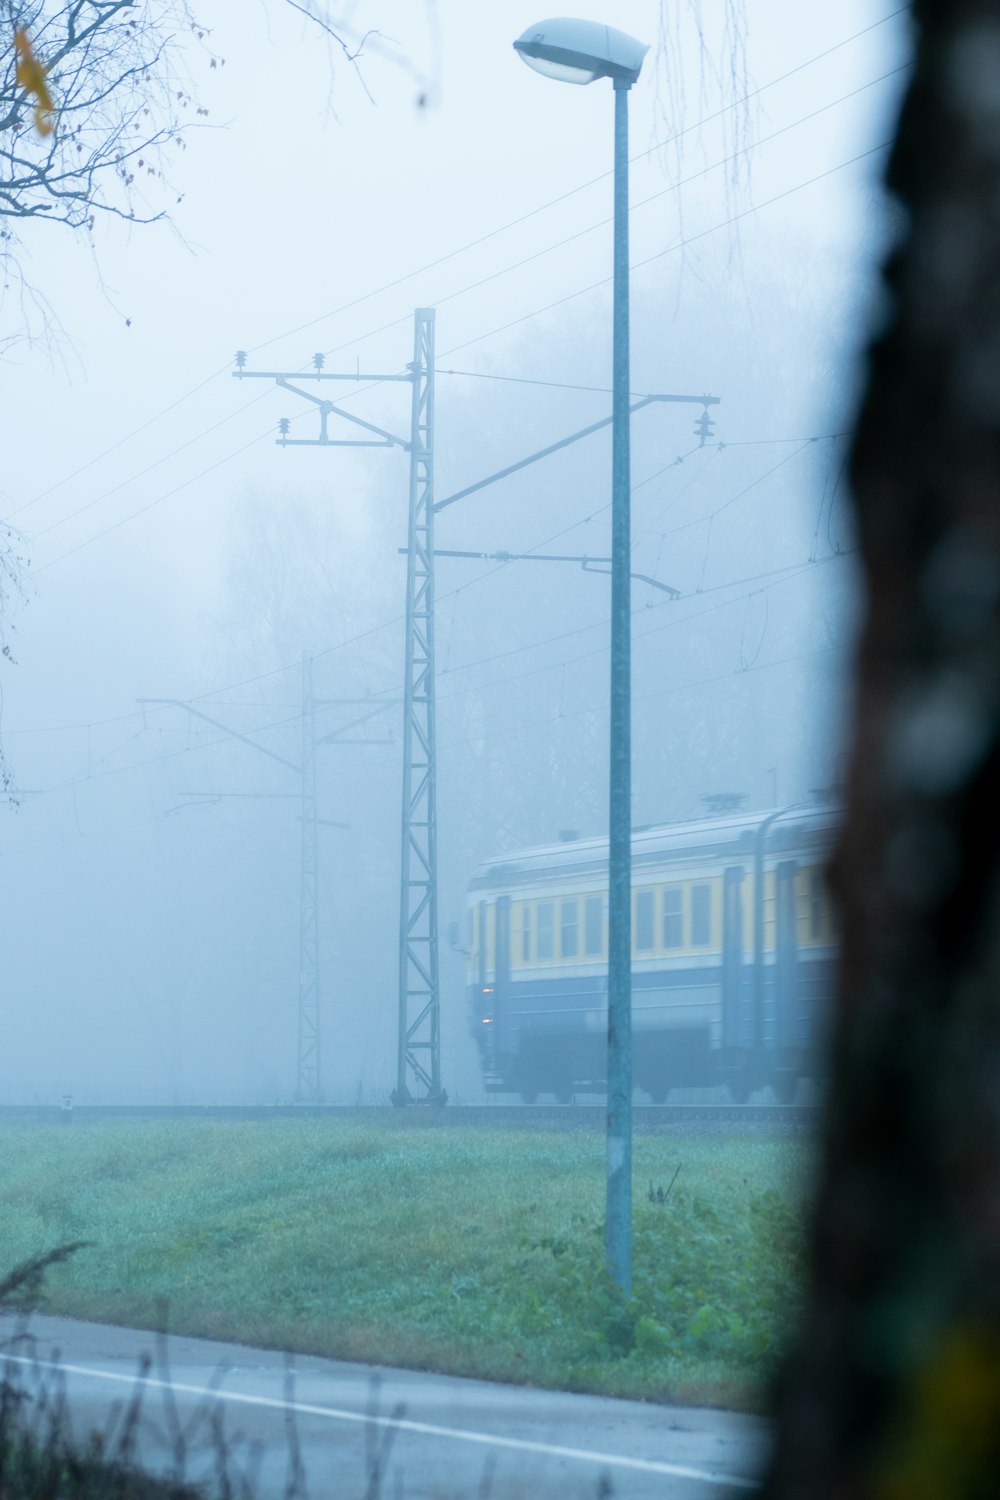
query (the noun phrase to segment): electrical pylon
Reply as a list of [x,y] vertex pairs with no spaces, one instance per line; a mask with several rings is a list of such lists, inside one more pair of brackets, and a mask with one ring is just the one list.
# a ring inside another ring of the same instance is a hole
[[410,455],[407,558],[402,821],[399,936],[397,1085],[392,1098],[400,1106],[416,1098],[433,1104],[446,1102],[441,1083],[438,924],[434,611],[434,309],[418,309],[415,315]]
[[[295,1102],[307,1104],[323,1103],[321,1027],[322,1013],[321,970],[321,908],[319,888],[319,828],[349,829],[350,824],[319,815],[318,748],[333,745],[378,745],[392,742],[383,738],[349,736],[396,704],[392,701],[375,701],[369,698],[316,698],[313,685],[313,659],[305,653],[302,659],[302,737],[300,762],[292,761],[185,700],[140,698],[141,706],[176,706],[300,776],[300,788],[298,792],[229,790],[189,790],[180,794],[193,800],[213,802],[231,798],[255,800],[290,799],[300,802],[300,903]],[[354,715],[335,729],[316,735],[317,710],[352,708]]]
[[[414,315],[414,356],[405,373],[327,372],[323,354],[314,355],[311,372],[247,371],[245,354],[237,353],[235,378],[264,378],[312,403],[319,410],[319,435],[314,438],[291,437],[289,418],[280,419],[277,443],[282,446],[399,447],[410,454],[405,619],[405,656],[396,1081],[392,1097],[397,1106],[413,1103],[443,1104],[447,1097],[441,1081],[437,842],[434,614],[434,517],[437,512],[611,425],[612,417],[603,418],[437,501],[434,497],[434,308],[417,308]],[[301,386],[301,382],[411,382],[411,418],[409,440],[368,421]],[[640,396],[629,404],[629,416],[652,404],[695,404],[704,408],[695,430],[703,445],[713,430],[708,408],[718,404],[717,396],[659,393]],[[338,417],[364,431],[364,438],[331,438],[330,417]],[[547,556],[545,561],[574,561],[591,571],[604,559]],[[677,590],[639,573],[646,583],[676,596]]]
[[[437,844],[433,525],[434,411],[434,308],[415,309],[413,358],[403,375],[326,371],[323,355],[315,355],[311,372],[248,371],[244,353],[237,354],[236,378],[265,378],[317,406],[320,422],[318,438],[291,438],[289,419],[280,419],[278,443],[282,446],[399,447],[409,453],[409,475],[402,800],[397,1012],[397,1076],[392,1098],[398,1106],[414,1103],[444,1104],[447,1096],[441,1084]],[[301,386],[301,382],[357,382],[408,381],[411,385],[410,435],[408,440],[368,421]],[[365,431],[365,438],[331,438],[330,417],[338,417]]]

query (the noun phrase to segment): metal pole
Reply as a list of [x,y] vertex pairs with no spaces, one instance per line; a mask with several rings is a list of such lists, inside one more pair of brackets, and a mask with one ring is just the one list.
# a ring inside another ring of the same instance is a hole
[[607,1166],[605,1254],[608,1275],[625,1296],[631,1291],[632,1152],[631,886],[630,607],[630,527],[628,206],[628,151],[627,108],[629,83],[614,80],[615,111],[614,208],[611,634],[610,733],[608,1022],[607,1067]]
[[312,658],[304,654],[302,664],[301,864],[300,881],[300,944],[296,1098],[304,1102],[318,1102],[322,1099],[321,1046],[317,800],[315,709],[312,678]]
[[[769,813],[760,823],[756,831],[754,845],[753,980],[752,989],[754,1072],[754,1081],[757,1086],[764,1079],[765,1020],[764,904],[766,871],[765,866],[765,845],[767,834],[776,822],[795,809],[793,805]],[[776,914],[775,910],[775,936],[776,932]]]

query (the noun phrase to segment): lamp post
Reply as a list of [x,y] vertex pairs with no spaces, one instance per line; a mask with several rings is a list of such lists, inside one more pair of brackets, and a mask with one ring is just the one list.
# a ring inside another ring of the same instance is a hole
[[596,22],[553,18],[529,28],[513,45],[524,61],[538,72],[566,83],[587,84],[599,78],[611,78],[615,97],[614,202],[610,744],[607,1092],[607,1176],[605,1259],[612,1280],[626,1296],[631,1292],[632,1150],[631,889],[631,724],[629,310],[628,263],[628,156],[627,95],[638,76],[648,47],[625,33]]

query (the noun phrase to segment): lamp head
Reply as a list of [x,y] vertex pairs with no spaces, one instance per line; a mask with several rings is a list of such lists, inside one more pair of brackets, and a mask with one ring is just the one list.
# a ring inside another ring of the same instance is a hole
[[637,80],[648,47],[626,33],[598,22],[566,18],[553,18],[529,27],[513,44],[520,57],[536,71],[558,80],[583,85],[605,76],[629,86]]

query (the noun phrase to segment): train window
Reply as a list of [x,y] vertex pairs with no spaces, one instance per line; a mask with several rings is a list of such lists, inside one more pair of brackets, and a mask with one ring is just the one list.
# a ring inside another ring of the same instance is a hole
[[663,947],[668,949],[681,947],[683,943],[683,893],[681,887],[666,887],[663,892]]
[[585,951],[588,956],[598,956],[602,954],[603,948],[603,900],[601,896],[587,896],[585,903]]
[[530,963],[531,957],[531,905],[525,901],[521,906],[521,955],[523,963]]
[[809,927],[811,939],[817,940],[822,936],[823,926],[824,883],[822,873],[819,868],[814,868],[810,871],[809,894]]
[[537,909],[537,958],[539,962],[553,959],[553,902],[539,902]]
[[711,887],[707,884],[695,884],[691,890],[691,946],[709,946],[711,942]]
[[637,952],[650,951],[654,945],[654,892],[647,890],[637,892],[635,907],[635,944]]
[[560,919],[560,953],[562,958],[575,957],[578,951],[578,903],[576,898],[570,898],[561,900]]

